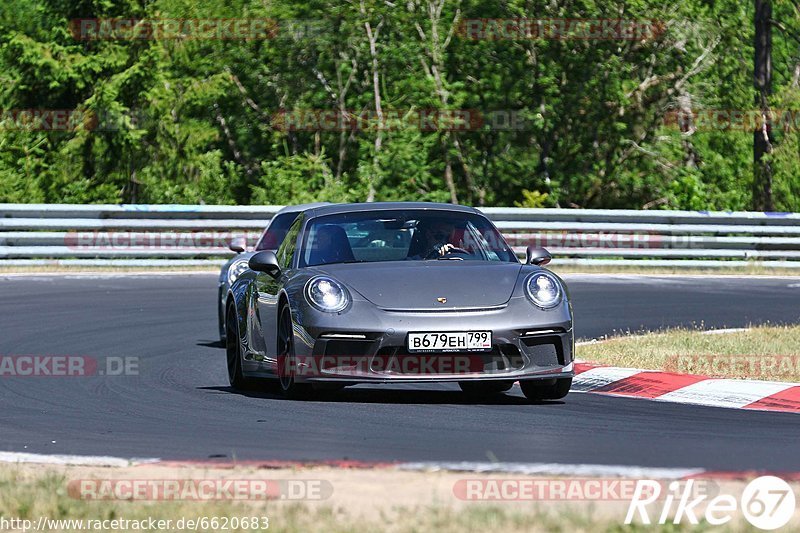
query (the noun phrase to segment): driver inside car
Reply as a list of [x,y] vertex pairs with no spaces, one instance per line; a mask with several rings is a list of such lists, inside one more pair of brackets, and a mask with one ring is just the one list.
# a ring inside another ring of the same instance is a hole
[[[420,221],[417,227],[417,231],[414,236],[415,245],[411,247],[408,259],[418,260],[423,259],[431,259],[445,256],[447,253],[456,252],[465,253],[465,251],[452,242],[456,232],[455,224],[445,220],[434,220]],[[410,253],[417,250],[417,253]]]

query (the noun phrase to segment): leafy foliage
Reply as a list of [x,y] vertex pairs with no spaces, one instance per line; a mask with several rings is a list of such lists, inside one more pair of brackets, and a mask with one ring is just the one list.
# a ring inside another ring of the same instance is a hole
[[[753,129],[670,120],[718,110],[749,112],[754,109],[752,3],[727,0],[669,3],[653,0],[619,2],[519,0],[493,4],[472,0],[412,0],[406,3],[311,0],[306,2],[238,0],[3,0],[0,13],[0,202],[79,202],[294,203],[312,201],[419,200],[456,201],[468,204],[615,208],[746,209],[751,205]],[[277,32],[266,39],[201,39],[186,35],[163,39],[77,39],[74,19],[162,19],[240,19],[277,21]],[[634,39],[528,38],[494,34],[478,39],[465,30],[467,21],[515,18],[656,21],[653,34]],[[797,8],[791,3],[775,3],[773,108],[790,111],[800,109],[800,55]],[[777,132],[772,158],[776,207],[800,211],[800,122]],[[21,110],[71,110],[86,118],[74,129],[27,127],[17,117]],[[358,115],[358,127],[330,127],[324,116],[346,123]],[[446,121],[466,111],[468,127]],[[304,119],[287,125],[286,116]]]

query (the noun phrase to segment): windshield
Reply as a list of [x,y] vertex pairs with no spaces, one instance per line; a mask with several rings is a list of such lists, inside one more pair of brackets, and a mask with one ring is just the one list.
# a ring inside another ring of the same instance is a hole
[[471,213],[422,210],[398,210],[349,213],[324,216],[311,220],[305,230],[300,261],[300,267],[349,262],[371,262],[421,260],[471,260],[505,262],[519,262],[514,253],[492,224],[483,216]]

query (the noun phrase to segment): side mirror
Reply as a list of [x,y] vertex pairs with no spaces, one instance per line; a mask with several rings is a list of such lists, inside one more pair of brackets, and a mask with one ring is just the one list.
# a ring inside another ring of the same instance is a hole
[[249,260],[249,268],[254,271],[260,272],[264,272],[275,278],[280,274],[280,269],[277,258],[274,252],[270,251],[262,251],[254,254]]
[[229,249],[237,253],[243,253],[246,249],[246,239],[243,237],[235,237],[230,241],[229,245]]
[[526,251],[526,264],[531,264],[539,266],[544,266],[550,263],[552,259],[551,255],[545,248],[540,248],[528,247]]

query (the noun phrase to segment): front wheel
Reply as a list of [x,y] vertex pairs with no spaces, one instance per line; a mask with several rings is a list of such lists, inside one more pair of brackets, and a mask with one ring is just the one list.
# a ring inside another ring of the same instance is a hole
[[563,399],[569,393],[572,383],[572,378],[559,378],[552,380],[534,380],[520,381],[520,386],[524,395],[530,400],[534,401]]
[[313,389],[310,384],[304,383],[297,383],[296,378],[296,372],[297,368],[294,347],[294,335],[290,307],[284,306],[281,310],[279,317],[278,332],[277,360],[279,381],[282,394],[289,399],[302,399],[310,397]]
[[225,340],[226,348],[227,367],[229,382],[232,388],[241,390],[247,388],[252,384],[251,380],[245,378],[242,371],[241,350],[239,339],[238,322],[234,308],[231,304],[228,309],[227,314],[227,318],[225,322],[226,332]]
[[226,313],[222,299],[223,289],[221,286],[218,291],[217,307],[218,311],[218,326],[219,338],[220,342],[224,345],[226,344],[227,334],[227,330],[225,317]]

